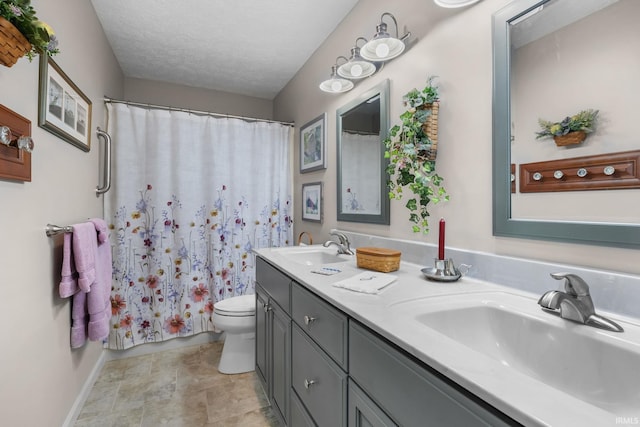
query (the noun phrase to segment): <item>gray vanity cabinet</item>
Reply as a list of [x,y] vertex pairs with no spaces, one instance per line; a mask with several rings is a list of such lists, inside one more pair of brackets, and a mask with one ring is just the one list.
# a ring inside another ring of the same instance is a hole
[[291,320],[289,314],[290,279],[260,258],[257,258],[256,313],[256,371],[264,385],[268,397],[272,407],[285,426],[289,424],[289,404],[291,381]]
[[348,426],[353,427],[398,427],[380,408],[376,403],[372,401],[369,397],[354,381],[350,379],[348,387]]
[[351,320],[349,334],[349,375],[379,406],[385,413],[399,425],[406,426],[437,426],[458,427],[478,426],[497,427],[519,425],[475,398],[415,361],[357,322]]

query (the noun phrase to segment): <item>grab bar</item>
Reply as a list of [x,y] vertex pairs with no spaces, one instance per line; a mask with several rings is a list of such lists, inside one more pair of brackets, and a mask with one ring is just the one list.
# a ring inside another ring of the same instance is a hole
[[103,186],[98,185],[96,188],[96,198],[110,190],[111,182],[111,138],[109,134],[98,127],[97,130],[97,137],[103,137],[105,144],[105,148],[103,162]]

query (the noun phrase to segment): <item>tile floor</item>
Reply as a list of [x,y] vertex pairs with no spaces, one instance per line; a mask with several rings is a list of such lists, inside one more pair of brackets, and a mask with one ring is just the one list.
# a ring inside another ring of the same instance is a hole
[[108,427],[112,426],[143,427],[169,426],[174,427],[274,427],[279,425],[271,409],[255,372],[233,375],[222,375],[216,369],[222,349],[222,342],[210,343],[106,362],[76,422],[74,427]]

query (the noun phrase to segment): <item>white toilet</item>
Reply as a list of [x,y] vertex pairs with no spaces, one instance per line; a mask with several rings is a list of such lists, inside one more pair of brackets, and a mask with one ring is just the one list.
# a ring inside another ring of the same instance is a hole
[[219,372],[225,374],[234,374],[255,371],[255,295],[242,295],[223,300],[214,304],[213,323],[216,328],[225,332],[226,336],[221,357],[218,368]]

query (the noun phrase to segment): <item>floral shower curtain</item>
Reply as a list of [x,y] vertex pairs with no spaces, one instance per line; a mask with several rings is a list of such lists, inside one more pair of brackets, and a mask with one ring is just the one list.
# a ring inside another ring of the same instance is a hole
[[216,302],[232,296],[254,293],[254,248],[288,245],[292,241],[290,163],[289,149],[293,132],[290,127],[279,124],[198,115],[184,112],[142,108],[116,103],[108,103],[109,131],[113,139],[112,188],[105,199],[105,216],[110,226],[110,239],[113,250],[112,320],[108,348],[124,349],[143,343],[162,341],[213,330],[211,315]]

